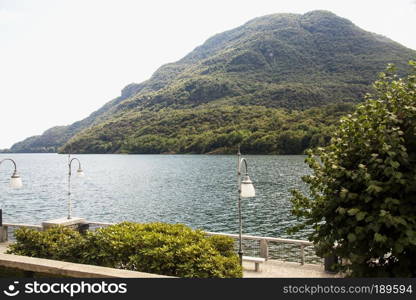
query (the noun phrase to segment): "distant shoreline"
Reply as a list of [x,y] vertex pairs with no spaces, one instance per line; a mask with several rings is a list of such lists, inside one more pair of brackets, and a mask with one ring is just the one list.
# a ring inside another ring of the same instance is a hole
[[[211,156],[220,155],[236,155],[236,153],[202,153],[204,154],[196,153],[71,153],[71,155],[179,155],[183,156],[192,155],[207,155]],[[5,154],[14,154],[12,155],[21,154],[49,154],[68,155],[68,153],[48,152],[0,152],[0,155]],[[248,155],[277,156],[306,156],[306,154],[270,154],[248,153],[244,153],[244,155]]]

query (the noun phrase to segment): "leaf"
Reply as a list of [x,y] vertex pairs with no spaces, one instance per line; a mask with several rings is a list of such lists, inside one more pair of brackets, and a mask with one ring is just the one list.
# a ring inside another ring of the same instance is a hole
[[400,167],[400,163],[396,161],[392,161],[390,164],[392,167],[396,169]]
[[357,199],[359,195],[357,193],[353,193],[349,192],[347,198],[348,196],[348,199],[352,200]]
[[356,235],[352,233],[349,233],[347,236],[347,237],[350,242],[354,242],[356,239]]
[[360,210],[357,208],[352,208],[348,210],[348,214],[351,216],[353,216],[357,214]]
[[375,233],[374,238],[375,241],[381,243],[385,243],[383,242],[387,241],[387,237],[379,233]]
[[359,221],[360,221],[364,219],[367,214],[368,213],[364,212],[360,211],[361,212],[358,212],[355,216],[358,222]]
[[348,193],[348,190],[344,188],[342,188],[340,192],[340,197],[343,199],[345,199]]
[[338,207],[336,210],[336,212],[340,214],[340,215],[344,215],[346,213],[346,209],[342,207]]
[[371,184],[371,186],[370,184],[366,190],[371,193],[375,193],[375,194],[380,192],[384,189],[383,188],[374,184]]

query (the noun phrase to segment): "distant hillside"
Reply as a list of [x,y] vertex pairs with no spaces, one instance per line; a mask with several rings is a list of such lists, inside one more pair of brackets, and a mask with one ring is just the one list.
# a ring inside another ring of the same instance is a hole
[[[73,152],[94,153],[162,153],[166,152],[187,153],[226,152],[238,142],[244,145],[246,151],[257,153],[298,153],[313,145],[311,139],[314,134],[323,135],[331,125],[312,118],[307,112],[314,111],[323,115],[331,111],[336,115],[349,110],[342,106],[335,106],[330,104],[355,103],[362,100],[364,94],[371,90],[371,84],[388,63],[393,63],[405,74],[407,61],[416,58],[416,51],[407,48],[385,37],[362,30],[349,21],[326,11],[314,11],[304,14],[274,14],[254,19],[239,27],[214,36],[180,60],[160,67],[149,80],[139,84],[131,84],[124,88],[121,96],[110,102],[87,118],[68,126],[55,127],[47,131],[43,135],[29,138],[12,146],[11,151],[20,152],[67,151],[71,147]],[[289,150],[280,139],[283,134],[288,134],[301,141],[302,146]],[[261,144],[263,140],[275,146],[254,147],[255,141]],[[321,111],[312,108],[324,106]],[[321,138],[322,144],[327,138]]]

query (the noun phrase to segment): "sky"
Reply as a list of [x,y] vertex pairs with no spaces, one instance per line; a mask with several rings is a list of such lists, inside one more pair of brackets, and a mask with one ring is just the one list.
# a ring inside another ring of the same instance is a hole
[[12,144],[32,135],[38,135],[49,128],[58,125],[67,125],[84,118],[107,102],[119,96],[122,88],[132,82],[138,83],[149,78],[156,69],[166,63],[178,60],[213,35],[241,25],[251,19],[264,15],[283,12],[302,13],[323,8],[350,20],[363,29],[386,36],[412,49],[416,49],[416,0],[350,0],[346,1],[324,0],[258,0],[252,1],[238,0],[169,0],[0,0],[0,149],[9,148]]

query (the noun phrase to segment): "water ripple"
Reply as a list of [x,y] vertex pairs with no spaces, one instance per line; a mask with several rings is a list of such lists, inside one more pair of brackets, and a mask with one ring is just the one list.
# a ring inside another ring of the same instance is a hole
[[[237,232],[236,156],[223,155],[76,155],[81,160],[86,177],[80,178],[73,176],[72,184],[73,214],[90,220],[114,222],[126,220],[141,222],[149,222],[160,221],[172,223],[182,223],[205,230],[223,232]],[[24,184],[23,189],[13,190],[6,187],[12,170],[5,165],[0,167],[0,203],[4,210],[4,222],[34,223],[38,224],[45,220],[65,216],[67,208],[67,156],[55,154],[1,154],[0,158],[11,157],[15,159]],[[290,214],[290,188],[305,188],[300,178],[309,171],[304,162],[304,156],[245,156],[249,163],[250,176],[256,187],[257,198],[244,199],[242,205],[244,220],[244,233],[273,236],[286,236],[286,230],[296,221]]]

